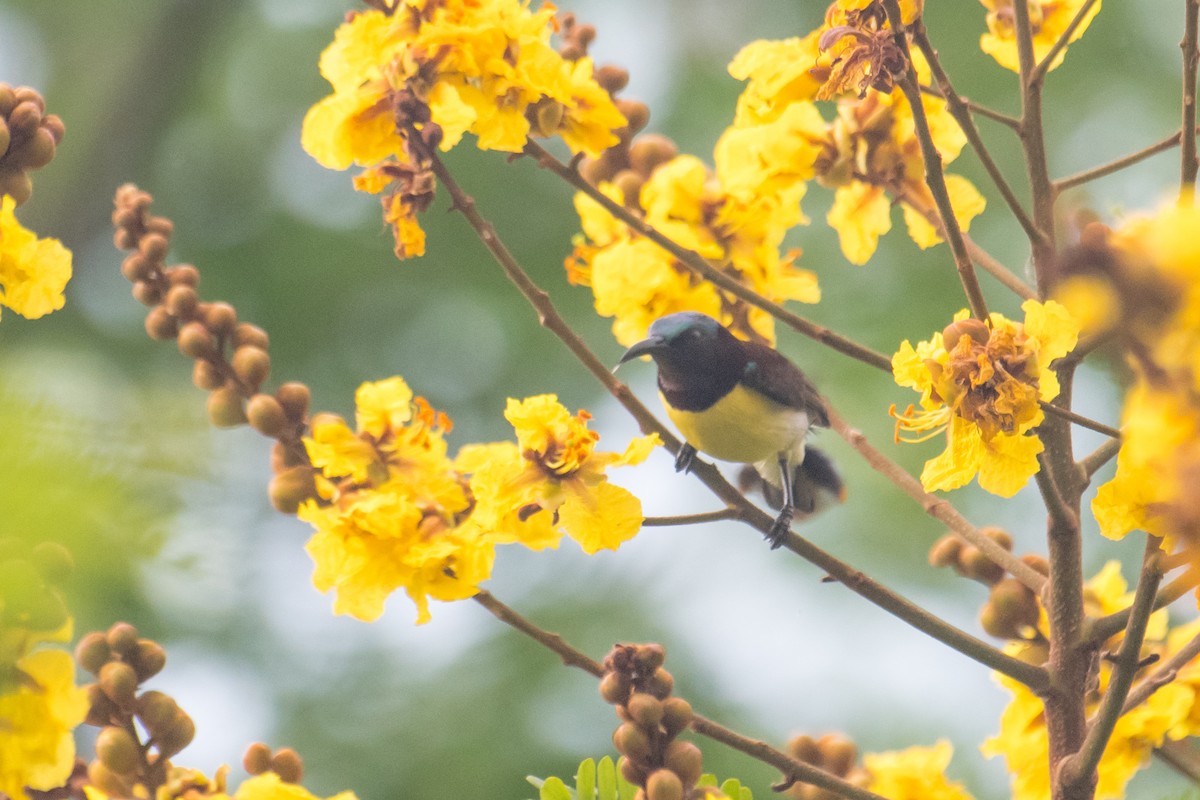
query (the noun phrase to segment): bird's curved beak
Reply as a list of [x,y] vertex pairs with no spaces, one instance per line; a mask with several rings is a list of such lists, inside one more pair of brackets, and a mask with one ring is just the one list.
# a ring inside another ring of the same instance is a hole
[[623,354],[613,371],[626,362],[644,355],[653,355],[658,352],[662,351],[666,345],[665,340],[659,336],[651,336],[634,344]]

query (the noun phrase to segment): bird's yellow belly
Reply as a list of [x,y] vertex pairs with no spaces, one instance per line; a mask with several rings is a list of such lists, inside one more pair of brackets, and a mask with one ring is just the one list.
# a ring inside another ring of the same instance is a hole
[[802,447],[808,428],[808,417],[806,412],[784,406],[739,385],[709,408],[700,412],[684,411],[672,408],[664,402],[670,418],[690,445],[712,457],[726,461],[746,463],[774,460],[779,453]]

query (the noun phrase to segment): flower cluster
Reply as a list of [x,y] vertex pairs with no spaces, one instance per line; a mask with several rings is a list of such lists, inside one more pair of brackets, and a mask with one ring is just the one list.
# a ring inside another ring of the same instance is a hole
[[[986,322],[970,318],[967,310],[960,311],[951,325],[914,348],[906,339],[891,359],[896,383],[921,392],[919,412],[911,404],[903,414],[891,412],[897,421],[897,441],[921,442],[946,431],[947,447],[941,455],[926,462],[920,479],[927,491],[955,489],[964,485],[978,474],[981,487],[1005,498],[1013,495],[1038,471],[1037,456],[1044,447],[1034,431],[1045,416],[1039,402],[1051,400],[1059,394],[1059,384],[1050,364],[1074,348],[1079,327],[1060,303],[1025,301],[1025,322],[1013,322],[994,312]],[[903,440],[902,431],[915,436]]]
[[452,423],[414,394],[401,378],[363,384],[357,392],[357,430],[333,415],[317,415],[305,443],[312,465],[318,469],[318,498],[303,503],[297,515],[318,529],[306,546],[315,563],[314,583],[320,591],[336,590],[335,611],[371,621],[381,615],[386,597],[403,587],[418,607],[418,624],[429,620],[428,599],[457,600],[477,594],[479,584],[490,576],[496,544],[518,542],[535,549],[557,546],[564,531],[577,539],[586,552],[615,547],[638,532],[642,521],[641,504],[631,493],[608,482],[604,471],[611,466],[641,462],[657,442],[654,436],[635,440],[624,454],[595,452],[598,435],[586,428],[587,413],[572,415],[550,394],[509,403],[505,414],[516,430],[518,441],[468,445],[451,461],[444,436]]
[[25,789],[48,790],[62,785],[70,775],[76,755],[72,731],[87,714],[87,693],[75,685],[73,660],[67,651],[42,646],[70,639],[72,625],[58,584],[66,577],[71,565],[69,554],[60,547],[46,542],[29,550],[13,539],[0,542],[0,794],[19,800],[27,797]]
[[1132,219],[1114,232],[1095,225],[1074,260],[1075,274],[1061,285],[1067,301],[1086,302],[1097,292],[1106,298],[1116,332],[1125,346],[1136,380],[1126,395],[1122,416],[1122,445],[1118,455],[1116,476],[1100,487],[1091,507],[1104,535],[1117,539],[1138,528],[1192,547],[1200,545],[1200,510],[1195,489],[1200,482],[1200,251],[1194,232],[1200,224],[1200,212],[1187,204],[1162,210],[1154,215]]
[[[1059,39],[1068,34],[1068,29],[1085,5],[1085,0],[1034,0],[1027,2],[1032,38],[1034,62],[1042,62]],[[988,10],[986,19],[988,31],[980,37],[981,50],[992,57],[1004,68],[1018,72],[1019,67],[1014,0],[980,0]],[[1082,36],[1100,9],[1101,3],[1096,0],[1068,35],[1067,42],[1074,42]],[[1062,64],[1067,48],[1063,46],[1049,65],[1050,70]]]
[[[953,754],[953,747],[948,741],[942,740],[929,747],[913,746],[903,750],[864,754],[860,764],[856,744],[841,734],[829,733],[816,738],[806,735],[795,736],[788,743],[788,751],[796,758],[840,777],[852,784],[891,800],[971,800],[971,796],[961,784],[948,779],[945,773]],[[822,800],[835,794],[813,786],[799,784],[788,790],[788,795],[796,800]]]
[[[1146,701],[1121,716],[1098,766],[1097,798],[1124,798],[1126,784],[1138,770],[1146,766],[1155,747],[1200,734],[1200,671],[1194,661],[1179,671],[1175,680],[1160,686]],[[1042,701],[1024,685],[1008,677],[997,674],[996,680],[1014,696],[1001,716],[999,733],[984,743],[981,751],[988,756],[1003,756],[1013,777],[1013,800],[1046,800],[1050,799],[1049,744]],[[1133,600],[1117,562],[1109,562],[1085,587],[1086,611],[1095,617],[1126,610]],[[1169,630],[1167,612],[1165,608],[1151,615],[1142,652],[1144,664],[1170,657],[1200,632],[1200,620]],[[1039,664],[1047,659],[1046,638],[1049,632],[1043,615],[1033,639],[1011,641],[1005,649],[1010,655]],[[1099,681],[1088,697],[1088,715],[1094,714],[1107,688],[1114,666],[1106,659],[1099,659]],[[1102,645],[1102,650],[1115,651],[1124,635],[1120,633]]]
[[[843,253],[850,262],[864,265],[874,253],[879,237],[891,229],[891,205],[900,202],[911,239],[924,249],[941,241],[933,199],[924,181],[925,172],[911,107],[903,93],[892,91],[892,76],[913,68],[922,84],[930,82],[929,67],[918,52],[909,64],[893,43],[893,33],[877,3],[839,0],[829,7],[824,25],[803,38],[752,42],[741,50],[728,67],[732,77],[748,82],[739,100],[733,125],[723,136],[730,171],[745,176],[745,187],[784,186],[815,178],[836,193],[826,220],[838,233]],[[935,146],[947,164],[958,156],[967,140],[939,97],[925,96],[921,102]],[[946,181],[951,203],[964,231],[986,202],[968,180],[949,174]],[[836,100],[834,120],[826,122],[814,101]],[[906,23],[920,14],[920,3],[905,3],[901,9]]]
[[[327,168],[344,169],[356,163],[369,169],[356,186],[369,192],[391,191],[384,200],[385,218],[394,226],[397,257],[420,256],[424,251],[424,237],[415,218],[433,200],[434,180],[420,154],[435,146],[448,151],[468,132],[476,135],[479,148],[520,153],[529,137],[559,135],[572,151],[596,155],[617,141],[613,131],[626,123],[608,93],[595,79],[592,61],[584,55],[570,61],[554,50],[549,41],[555,28],[554,7],[548,4],[533,12],[522,0],[447,1],[405,0],[356,13],[337,29],[333,43],[321,55],[319,69],[334,91],[311,108],[304,121],[301,140],[306,151]],[[418,148],[410,146],[414,134],[422,139]]]

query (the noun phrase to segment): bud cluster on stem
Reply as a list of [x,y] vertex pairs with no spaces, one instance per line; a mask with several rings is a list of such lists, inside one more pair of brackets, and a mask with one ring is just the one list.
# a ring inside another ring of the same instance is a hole
[[65,127],[59,115],[45,113],[46,103],[38,90],[25,86],[13,87],[6,83],[0,83],[0,196],[7,194],[19,205],[28,200],[32,193],[32,182],[27,172],[45,167],[53,158],[65,132]]
[[[789,754],[802,761],[840,778],[851,784],[865,789],[870,784],[870,774],[859,764],[857,747],[853,741],[840,733],[827,733],[815,739],[808,735],[798,735],[789,740],[786,749]],[[810,784],[797,783],[787,790],[787,795],[796,800],[837,800],[842,794]]]

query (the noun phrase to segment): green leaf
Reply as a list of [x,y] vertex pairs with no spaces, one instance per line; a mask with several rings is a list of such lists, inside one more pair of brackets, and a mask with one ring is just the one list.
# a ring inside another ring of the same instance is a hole
[[595,760],[590,758],[580,763],[576,776],[576,800],[595,800],[597,770]]
[[540,788],[539,800],[573,800],[571,791],[568,789],[562,780],[556,777],[549,777],[544,782]]
[[599,791],[598,800],[618,800],[618,775],[613,760],[607,756],[600,761],[597,776],[597,784]]

